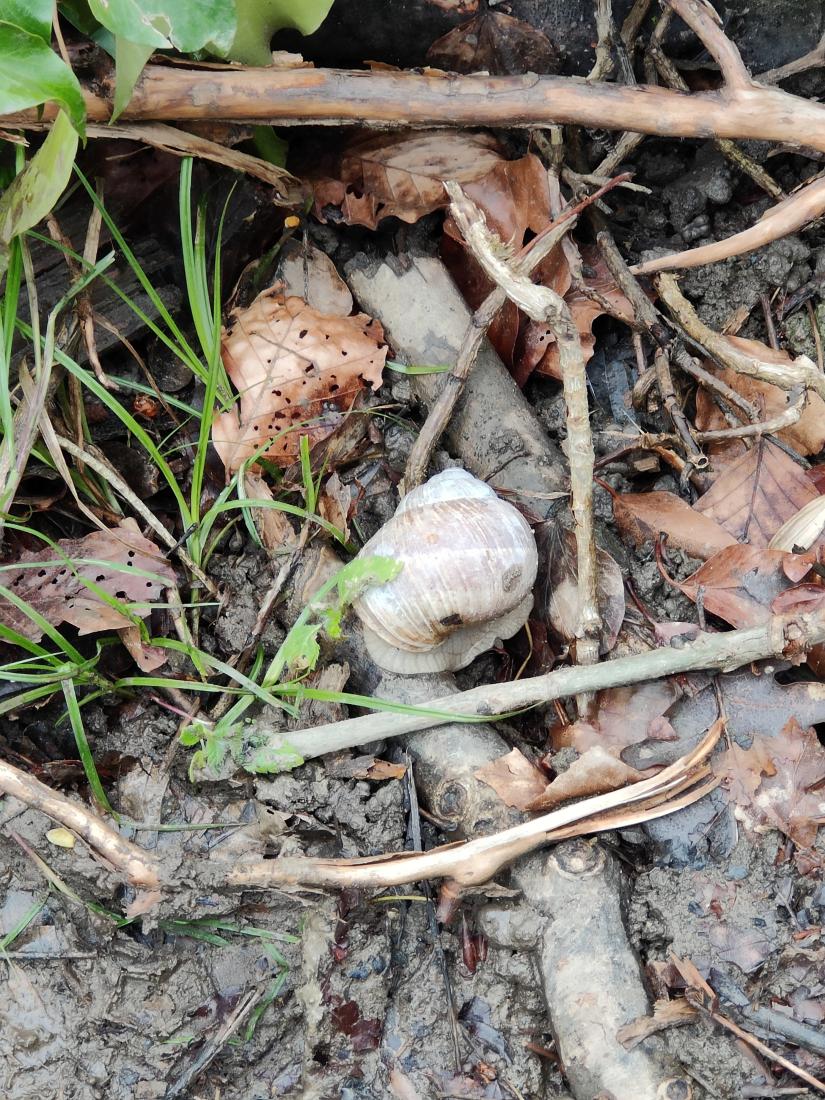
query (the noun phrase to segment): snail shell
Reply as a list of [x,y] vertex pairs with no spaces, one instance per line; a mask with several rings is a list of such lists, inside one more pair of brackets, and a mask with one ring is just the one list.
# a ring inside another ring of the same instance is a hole
[[368,589],[353,605],[363,624],[366,646],[379,667],[407,674],[462,668],[499,638],[509,638],[526,622],[533,603],[532,590],[537,571],[537,548],[529,525],[513,506],[499,499],[491,488],[462,469],[451,468],[409,493],[402,501],[394,517],[363,547],[359,556],[383,555],[401,562],[404,567],[393,581]]

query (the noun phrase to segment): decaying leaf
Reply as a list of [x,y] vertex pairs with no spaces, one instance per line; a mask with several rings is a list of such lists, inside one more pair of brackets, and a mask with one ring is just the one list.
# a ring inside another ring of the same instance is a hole
[[336,471],[328,478],[319,496],[318,507],[321,516],[340,530],[345,538],[349,538],[349,520],[354,504],[349,485],[345,485]]
[[[763,421],[781,414],[788,406],[788,392],[772,384],[732,371],[717,368],[711,360],[705,360],[704,366],[753,405]],[[825,401],[814,392],[809,391],[806,407],[797,423],[779,431],[776,436],[802,455],[818,454],[825,446]],[[727,335],[726,340],[736,349],[762,361],[791,366],[793,359],[786,351],[774,349],[758,341]],[[728,424],[709,392],[700,387],[696,395],[696,428],[705,431],[727,428]],[[720,467],[737,458],[746,450],[746,443],[740,439],[708,444],[708,452],[713,455],[715,466]]]
[[514,748],[507,754],[497,758],[474,773],[475,777],[494,789],[503,802],[507,805],[522,810],[527,809],[544,791],[548,781],[542,772],[526,759],[518,749]]
[[738,540],[746,539],[751,546],[767,546],[774,534],[802,508],[817,498],[817,492],[800,466],[772,441],[763,439],[723,471],[710,488],[693,507],[697,512],[717,522]]
[[215,447],[228,472],[233,472],[258,452],[285,465],[298,455],[300,435],[307,435],[313,444],[328,435],[365,386],[379,387],[387,350],[380,325],[363,314],[346,317],[321,314],[296,297],[283,299],[276,287],[259,295],[248,309],[235,312],[223,340],[223,360],[230,378],[240,395],[239,405],[214,417],[212,434]]
[[406,772],[406,765],[395,763],[369,755],[352,756],[348,754],[341,754],[341,756],[328,758],[325,762],[325,771],[329,777],[339,779],[363,779],[375,781],[382,781],[402,778]]
[[[463,185],[463,190],[484,214],[487,225],[508,246],[517,250],[545,228],[552,219],[547,173],[538,157],[529,154],[515,161],[499,161],[485,175]],[[493,288],[493,284],[474,257],[466,249],[452,218],[448,217],[445,222],[440,254],[471,309],[478,308]],[[522,320],[516,305],[507,300],[488,330],[488,337],[501,358],[516,373],[516,347]],[[563,296],[571,286],[570,268],[561,248],[556,246],[540,264],[533,277]]]
[[593,747],[600,747],[618,757],[626,747],[647,740],[671,740],[675,735],[664,715],[683,694],[683,689],[674,677],[630,686],[607,689],[598,693],[589,720],[580,720],[554,733],[553,739],[555,747],[572,746],[582,753]]
[[330,258],[322,251],[307,241],[305,246],[291,239],[283,246],[283,255],[278,273],[283,283],[284,298],[293,297],[303,298],[307,305],[321,313],[347,317],[351,314],[353,307],[352,294]]
[[296,533],[286,513],[276,508],[267,506],[275,501],[275,497],[270,487],[256,471],[247,469],[243,476],[243,494],[246,498],[262,503],[266,506],[252,508],[251,514],[262,543],[267,550],[280,553],[287,549],[293,549],[297,542]]
[[526,808],[531,812],[547,812],[569,799],[593,796],[617,789],[644,778],[643,773],[626,764],[601,745],[595,745],[586,751],[544,789],[541,794],[530,802]]
[[410,223],[448,204],[444,180],[451,179],[462,185],[487,174],[503,157],[500,144],[489,134],[436,130],[362,137],[350,142],[329,175],[314,181],[315,215],[322,221],[337,220],[374,229],[382,218],[393,216]]
[[484,11],[475,18],[452,29],[432,44],[427,52],[427,61],[432,65],[452,72],[467,73],[484,71],[494,75],[512,75],[530,72],[548,74],[558,71],[559,53],[547,35],[529,24],[502,13]]
[[810,569],[812,558],[808,555],[795,555],[760,547],[737,544],[721,550],[678,586],[684,594],[694,601],[701,598],[704,609],[720,617],[733,626],[741,628],[757,625],[767,620],[771,614],[771,606],[776,597],[804,577]]
[[793,716],[786,723],[779,736],[769,739],[756,735],[749,750],[734,744],[714,767],[730,797],[736,804],[738,818],[754,829],[778,829],[803,848],[813,846],[819,825],[825,818],[825,752],[813,729],[803,729]]
[[627,1050],[631,1050],[651,1035],[671,1027],[680,1026],[694,1022],[698,1015],[698,1010],[685,999],[681,998],[672,1000],[660,999],[655,1002],[653,1015],[640,1017],[619,1029],[616,1034],[617,1039]]
[[[575,642],[579,626],[578,580],[576,543],[574,534],[552,522],[540,526],[536,532],[540,558],[546,567],[537,599],[537,615],[547,619],[555,632],[567,643]],[[625,608],[624,583],[621,569],[609,553],[597,547],[597,597],[601,623],[600,638],[600,651],[604,654],[613,648],[624,618]]]
[[[23,552],[13,565],[3,566],[0,579],[3,588],[28,605],[55,627],[68,622],[82,634],[126,628],[133,625],[135,617],[144,618],[149,614],[148,604],[158,600],[164,587],[175,583],[174,571],[157,547],[141,534],[134,520],[126,518],[116,528],[92,532],[79,539],[59,540],[55,545],[36,552]],[[0,622],[32,641],[41,639],[43,630],[4,594],[0,594]],[[115,607],[105,601],[98,592],[111,597]]]
[[668,546],[680,548],[693,557],[705,560],[725,547],[735,545],[737,539],[713,519],[696,511],[685,501],[673,494],[665,491],[652,491],[647,493],[632,493],[616,494],[612,499],[614,520],[621,533],[639,546],[648,541],[655,541],[663,531],[668,537]]
[[[591,358],[595,349],[595,339],[592,329],[595,320],[606,312],[603,303],[608,303],[613,310],[627,318],[633,318],[633,309],[613,279],[602,259],[594,250],[582,246],[581,251],[584,267],[584,286],[599,297],[590,297],[582,287],[574,286],[564,296],[580,338],[585,364]],[[562,379],[558,348],[553,331],[546,324],[530,321],[525,325],[513,375],[521,387],[533,372],[558,380]]]

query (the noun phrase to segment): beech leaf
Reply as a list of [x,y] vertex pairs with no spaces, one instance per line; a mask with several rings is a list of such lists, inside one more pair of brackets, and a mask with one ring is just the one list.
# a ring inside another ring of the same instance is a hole
[[655,541],[661,532],[668,535],[668,546],[682,549],[692,557],[706,559],[725,547],[735,545],[737,540],[715,520],[694,510],[686,501],[667,491],[653,491],[646,493],[627,493],[614,495],[612,501],[614,519],[620,532],[638,546],[648,541]]

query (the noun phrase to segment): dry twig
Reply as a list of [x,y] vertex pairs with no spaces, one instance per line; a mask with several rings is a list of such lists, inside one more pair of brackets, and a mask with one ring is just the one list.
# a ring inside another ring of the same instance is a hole
[[571,483],[571,509],[575,523],[578,575],[579,621],[576,637],[576,657],[579,664],[594,664],[598,659],[599,635],[601,623],[596,590],[596,562],[592,499],[594,456],[590,427],[585,364],[578,333],[565,300],[550,288],[536,285],[513,268],[499,241],[488,229],[481,213],[454,182],[445,184],[451,199],[453,216],[468,247],[487,275],[531,319],[548,324],[556,336],[567,414],[567,451]]

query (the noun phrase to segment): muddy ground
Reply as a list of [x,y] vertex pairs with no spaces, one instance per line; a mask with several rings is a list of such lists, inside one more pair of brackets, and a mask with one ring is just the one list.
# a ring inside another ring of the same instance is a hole
[[[264,1098],[507,1097],[558,1100],[567,1097],[532,955],[495,942],[496,909],[514,903],[505,874],[490,893],[467,901],[452,928],[437,927],[429,893],[420,885],[381,897],[298,892],[196,894],[183,880],[173,916],[118,926],[123,890],[79,848],[67,852],[46,843],[47,820],[9,799],[0,808],[0,933],[14,928],[37,903],[41,909],[8,950],[0,1009],[0,1093],[9,1100],[146,1100],[184,1096],[206,1100],[260,1100]],[[756,836],[719,812],[703,823],[686,812],[647,832],[637,829],[604,838],[625,870],[628,928],[643,965],[665,963],[671,950],[717,969],[758,998],[793,997],[818,1023],[825,969],[820,933],[825,897],[820,878],[796,868],[779,833]],[[173,858],[243,847],[246,828],[262,830],[285,849],[332,856],[399,850],[411,844],[411,804],[406,780],[378,782],[341,777],[340,761],[310,763],[290,774],[256,779],[239,773],[192,785],[185,748],[171,752],[179,721],[144,695],[127,704],[104,698],[87,709],[87,729],[97,761],[115,761],[107,780],[113,801],[133,820],[221,821],[225,827],[203,832],[136,832],[136,840]],[[629,164],[652,194],[619,199],[613,229],[629,258],[727,236],[755,220],[769,204],[708,143],[648,141]],[[766,338],[759,297],[825,280],[825,233],[815,228],[746,257],[686,273],[681,286],[707,322],[718,328],[743,305],[752,309],[742,335]],[[774,1095],[745,1090],[772,1084],[736,1040],[703,1021],[665,1032],[666,1043],[693,1079],[696,1098]],[[229,596],[203,642],[226,659],[242,645],[276,569],[240,530],[227,542],[213,572]],[[420,415],[407,405],[407,382],[389,380],[394,420],[384,423],[376,457],[341,474],[375,486],[363,500],[359,532],[368,537],[395,507],[389,473],[400,473]],[[12,758],[34,760],[47,780],[82,791],[69,733],[55,724],[59,712],[31,710],[0,724],[0,745]],[[596,504],[606,540],[655,619],[696,621],[695,607],[661,581],[648,546],[634,554],[611,531],[610,497],[600,489]],[[555,382],[531,381],[526,392],[553,439],[562,441],[563,407]],[[598,354],[590,370],[595,431],[618,428]],[[318,242],[341,261],[364,245],[361,231],[323,228]],[[238,1010],[245,1018],[205,1071],[189,1080],[199,1057]],[[596,325],[600,345],[619,357],[630,355],[629,334],[607,319]],[[794,351],[811,351],[814,342],[804,310],[791,318],[782,336]],[[809,163],[786,153],[770,163],[775,177],[790,189]],[[76,896],[49,885],[20,842],[43,854]],[[487,956],[471,974],[464,959],[467,939],[482,931],[490,937]],[[459,678],[470,685],[496,676],[501,658],[488,654]],[[520,744],[540,745],[544,724],[534,714],[514,733]],[[601,472],[616,490],[640,485],[619,462]],[[272,656],[289,622],[279,622],[263,636],[264,652]],[[662,470],[644,488],[674,488],[674,476]],[[674,554],[670,563],[687,576],[695,564]],[[424,819],[423,844],[444,838]],[[403,248],[397,224],[388,226],[383,237]],[[389,745],[381,755],[403,761],[403,747]],[[820,1074],[825,1061],[806,1054],[808,1069]],[[174,284],[175,262],[170,249],[167,269]],[[755,144],[748,150],[759,160],[767,151]],[[130,231],[150,233],[143,218]]]

